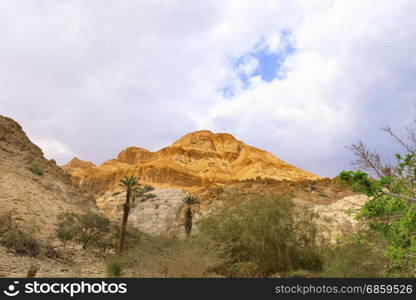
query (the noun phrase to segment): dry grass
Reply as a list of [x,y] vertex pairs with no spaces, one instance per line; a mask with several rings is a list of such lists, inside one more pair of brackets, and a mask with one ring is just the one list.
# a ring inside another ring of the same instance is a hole
[[161,237],[147,237],[142,239],[141,245],[127,252],[123,260],[124,264],[128,267],[132,277],[157,277],[182,278],[215,277],[211,270],[223,262],[218,253],[206,248],[196,240],[184,240]]
[[41,249],[42,245],[40,243],[33,235],[25,230],[17,228],[13,228],[2,235],[1,242],[8,250],[13,250],[16,254],[22,254],[32,256],[36,256],[40,254]]

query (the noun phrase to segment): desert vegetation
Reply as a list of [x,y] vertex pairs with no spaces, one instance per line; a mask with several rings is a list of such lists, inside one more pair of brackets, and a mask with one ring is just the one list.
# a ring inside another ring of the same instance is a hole
[[[202,220],[198,225],[198,231],[190,237],[189,223],[192,219],[186,220],[188,212],[185,210],[185,237],[152,236],[142,233],[127,226],[125,238],[125,251],[120,255],[117,251],[119,236],[119,227],[102,215],[94,213],[87,213],[83,215],[76,215],[72,213],[62,213],[55,232],[65,248],[69,242],[73,247],[78,245],[86,251],[90,251],[103,257],[107,276],[114,277],[126,276],[139,277],[246,277],[291,276],[296,273],[317,274],[322,270],[324,263],[323,250],[324,242],[316,222],[317,214],[307,208],[296,206],[288,196],[269,195],[265,197],[253,197],[247,202],[241,202],[232,209],[225,210]],[[194,196],[183,198],[187,209],[198,201]],[[231,199],[228,195],[228,200],[238,203],[238,199]]]
[[285,275],[297,270],[303,270],[317,272],[321,270],[323,262],[320,252],[322,245],[322,238],[316,222],[317,215],[308,208],[295,206],[289,197],[270,195],[264,197],[253,197],[249,202],[203,220],[200,225],[201,238],[210,244],[215,249],[219,249],[224,260],[223,264],[215,270],[226,277],[265,277],[275,274]]
[[364,206],[357,217],[362,223],[367,232],[372,237],[371,241],[367,236],[362,236],[360,232],[355,235],[357,240],[372,247],[378,255],[388,260],[386,272],[390,274],[400,274],[412,277],[416,276],[416,147],[416,128],[407,128],[407,138],[400,138],[390,127],[383,130],[392,137],[402,148],[404,153],[396,154],[394,163],[382,159],[378,153],[370,151],[366,145],[362,142],[352,145],[351,149],[357,157],[355,164],[359,167],[359,171],[342,171],[339,176],[340,182],[351,186],[356,190],[368,195],[371,199]]
[[[61,242],[62,251],[82,251],[80,255],[97,257],[102,263],[102,276],[113,277],[309,277],[378,277],[411,275],[409,267],[394,264],[390,257],[380,250],[388,248],[388,242],[366,225],[366,220],[359,220],[364,223],[360,231],[341,237],[334,243],[330,243],[323,234],[319,216],[309,208],[294,204],[290,197],[270,194],[266,196],[254,196],[249,200],[240,202],[237,195],[232,196],[228,195],[228,199],[237,203],[233,208],[221,211],[198,222],[198,230],[188,238],[167,236],[151,236],[129,226],[126,227],[124,250],[122,255],[118,255],[117,250],[120,229],[119,224],[111,221],[102,215],[94,213],[81,214],[65,213],[61,214],[56,229],[56,235]],[[1,243],[16,254],[38,257],[46,252],[46,246],[32,236],[21,231],[7,230],[8,235],[2,234]],[[28,276],[35,276],[39,267],[28,266]],[[2,228],[8,228],[8,216],[2,216]]]
[[120,181],[120,185],[125,189],[126,193],[125,201],[123,205],[123,214],[121,222],[119,234],[117,247],[116,251],[117,255],[122,255],[124,247],[128,218],[131,206],[135,201],[144,201],[155,197],[155,195],[150,193],[154,188],[148,185],[142,187],[137,180],[136,176],[126,176]]
[[[116,241],[119,237],[119,225],[114,222],[112,222],[102,214],[91,212],[79,215],[72,213],[63,213],[60,215],[56,230],[56,234],[58,238],[62,243],[64,248],[70,242],[81,245],[82,249],[88,249],[93,250],[101,254],[107,254],[112,252],[117,246]],[[141,237],[141,233],[136,229],[128,225],[125,230],[124,243],[124,247],[129,248],[136,245],[139,241]]]
[[42,241],[35,236],[33,228],[28,228],[27,226],[23,226],[16,223],[14,215],[14,211],[9,211],[9,212],[0,214],[0,245],[4,246],[9,252],[12,252],[18,255],[24,255],[34,257],[43,256],[56,258],[60,256],[52,245],[46,241]]
[[28,167],[28,169],[29,171],[36,175],[41,176],[44,174],[44,170],[40,168],[37,164],[33,164]]
[[185,233],[187,238],[189,238],[192,230],[193,222],[193,212],[192,207],[198,203],[198,199],[193,196],[189,195],[183,198],[183,202],[186,206],[184,214],[184,227]]
[[124,204],[123,205],[123,215],[121,223],[119,238],[118,244],[117,247],[117,254],[120,255],[122,254],[123,250],[125,235],[127,224],[130,208],[130,201],[134,201],[133,194],[138,185],[137,178],[133,176],[128,177],[126,176],[125,178],[121,180],[121,184],[126,190],[126,199]]

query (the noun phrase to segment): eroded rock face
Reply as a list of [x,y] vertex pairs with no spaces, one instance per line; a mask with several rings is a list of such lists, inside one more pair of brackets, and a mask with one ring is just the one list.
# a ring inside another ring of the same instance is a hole
[[166,234],[172,234],[178,231],[178,221],[180,218],[180,213],[183,206],[182,198],[186,195],[183,190],[173,189],[165,189],[156,189],[153,193],[157,196],[144,202],[138,202],[130,215],[131,224],[144,232],[155,235]]
[[[186,195],[185,191],[179,189],[165,188],[157,188],[151,192],[156,197],[142,201],[138,198],[132,203],[128,222],[135,227],[144,232],[154,235],[164,235],[175,234],[178,232],[181,208],[184,206],[182,200]],[[122,216],[123,211],[122,207],[125,200],[125,192],[119,190],[115,192],[108,192],[97,198],[97,205],[102,212],[113,220],[120,221]]]
[[54,234],[58,214],[65,211],[70,211],[78,213],[90,210],[98,211],[92,198],[80,191],[67,174],[51,160],[47,160],[43,156],[42,150],[31,142],[17,122],[4,116],[0,116],[0,213],[7,213],[12,212],[14,223],[34,229],[36,235],[45,236]]
[[164,187],[182,188],[200,186],[213,182],[222,183],[228,183],[234,180],[244,180],[259,177],[280,180],[284,179],[291,180],[318,179],[319,177],[288,164],[267,152],[248,145],[236,139],[232,135],[224,133],[215,134],[209,131],[204,130],[188,134],[177,140],[170,146],[155,152],[151,152],[145,149],[136,147],[130,147],[120,152],[117,158],[109,160],[97,167],[87,162],[80,162],[77,158],[62,167],[73,175],[75,179],[80,185],[92,190],[101,192],[114,189],[122,177],[128,175],[134,175],[143,183]]
[[307,206],[313,209],[319,216],[317,222],[320,227],[322,232],[327,240],[331,242],[336,242],[337,238],[353,233],[359,228],[360,224],[355,218],[355,217],[366,202],[369,201],[369,197],[355,193],[353,194],[335,199],[329,203],[315,203],[298,198],[293,199],[295,203],[301,206]]
[[124,163],[131,165],[134,165],[148,162],[152,160],[153,154],[153,153],[145,149],[136,147],[129,147],[124,150],[120,152],[117,158],[118,161]]
[[354,232],[358,228],[359,224],[355,217],[362,207],[370,199],[364,195],[352,195],[350,196],[344,197],[335,202],[328,205],[315,205],[314,208],[317,213],[321,216],[321,223],[324,227],[330,241],[335,242],[337,237]]

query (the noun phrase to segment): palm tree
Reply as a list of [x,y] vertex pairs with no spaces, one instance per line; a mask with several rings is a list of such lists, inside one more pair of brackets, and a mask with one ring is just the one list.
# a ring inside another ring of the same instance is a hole
[[130,209],[130,201],[132,196],[134,196],[133,194],[137,187],[139,185],[136,177],[134,176],[125,176],[122,180],[120,180],[121,184],[126,190],[126,197],[125,202],[123,206],[123,217],[121,223],[119,238],[118,244],[116,252],[119,255],[121,255],[123,251],[124,240],[125,236],[128,217]]
[[186,235],[187,238],[189,238],[192,229],[193,215],[192,206],[198,203],[198,199],[196,197],[188,195],[189,196],[184,197],[182,201],[183,201],[186,206],[186,209],[184,215],[184,228]]

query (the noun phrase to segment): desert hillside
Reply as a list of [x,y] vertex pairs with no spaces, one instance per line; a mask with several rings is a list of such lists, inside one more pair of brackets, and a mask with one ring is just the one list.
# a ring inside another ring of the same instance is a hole
[[11,213],[14,221],[35,231],[36,235],[47,236],[55,229],[56,216],[60,213],[66,211],[81,212],[91,210],[97,210],[92,197],[81,192],[66,173],[52,160],[48,160],[44,158],[42,150],[31,142],[17,122],[4,116],[0,116],[0,213]]
[[224,133],[215,134],[209,131],[204,130],[187,134],[176,141],[171,145],[155,152],[151,152],[145,149],[136,147],[130,147],[120,152],[117,158],[111,159],[98,166],[89,162],[85,162],[77,158],[73,158],[70,162],[63,166],[64,170],[68,171],[81,186],[97,192],[109,190],[117,186],[119,179],[126,175],[134,175],[143,183],[164,187],[173,187],[188,188],[206,185],[212,183],[226,184],[231,182],[257,178],[295,181],[309,179],[309,181],[320,177],[293,166],[279,159],[270,153],[248,145],[236,139],[232,135]]

